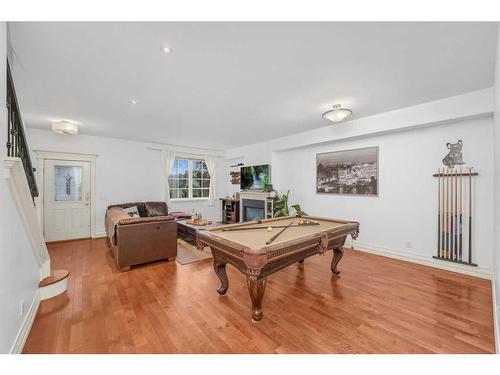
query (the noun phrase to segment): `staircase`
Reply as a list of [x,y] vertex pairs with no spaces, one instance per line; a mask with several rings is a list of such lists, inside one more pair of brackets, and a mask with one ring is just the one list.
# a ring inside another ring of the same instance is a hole
[[39,284],[40,294],[41,300],[49,299],[63,293],[67,290],[67,279],[69,275],[69,271],[65,270],[52,270],[51,275],[43,279]]
[[67,287],[67,278],[70,273],[66,270],[51,270],[50,263],[50,257],[45,242],[35,206],[35,199],[38,195],[38,191],[35,177],[31,162],[30,154],[24,131],[24,129],[9,64],[7,62],[7,107],[8,117],[7,156],[3,159],[4,174],[15,204],[40,269],[40,280],[39,287],[41,300],[51,298],[66,291]]

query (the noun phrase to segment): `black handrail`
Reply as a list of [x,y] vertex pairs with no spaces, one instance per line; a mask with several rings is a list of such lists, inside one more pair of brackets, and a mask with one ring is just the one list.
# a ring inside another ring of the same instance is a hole
[[7,155],[10,157],[19,157],[22,161],[31,194],[33,199],[39,195],[33,168],[32,165],[29,150],[24,132],[24,128],[18,103],[9,63],[7,62],[7,104],[8,118],[7,151]]

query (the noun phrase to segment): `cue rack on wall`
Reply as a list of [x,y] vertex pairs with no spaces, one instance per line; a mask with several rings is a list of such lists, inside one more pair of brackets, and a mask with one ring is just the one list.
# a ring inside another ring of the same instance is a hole
[[438,179],[438,196],[437,203],[438,208],[437,219],[438,232],[437,247],[437,255],[432,257],[437,259],[474,266],[478,266],[472,260],[473,251],[472,246],[473,198],[473,178],[479,175],[473,169],[468,167],[463,169],[461,168],[443,168],[438,170],[439,173],[432,175]]

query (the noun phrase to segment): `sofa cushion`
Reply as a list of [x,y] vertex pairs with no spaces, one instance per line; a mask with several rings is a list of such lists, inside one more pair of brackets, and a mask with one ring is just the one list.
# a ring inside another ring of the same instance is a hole
[[169,215],[165,216],[148,217],[142,218],[125,218],[120,220],[119,223],[120,225],[137,224],[147,223],[152,222],[169,221],[173,221],[176,219],[172,216]]
[[176,212],[171,212],[168,214],[174,217],[178,220],[183,219],[190,219],[192,215],[188,213],[179,211],[174,211]]
[[146,202],[145,205],[145,213],[146,217],[149,217],[164,216],[168,215],[168,208],[166,203],[164,202]]
[[146,217],[145,206],[146,205],[142,202],[130,202],[132,203],[128,203],[116,204],[108,206],[108,208],[118,207],[121,208],[127,208],[136,206],[138,210],[140,217]]
[[123,208],[124,213],[125,213],[131,218],[140,218],[139,212],[137,206],[131,206],[133,207]]

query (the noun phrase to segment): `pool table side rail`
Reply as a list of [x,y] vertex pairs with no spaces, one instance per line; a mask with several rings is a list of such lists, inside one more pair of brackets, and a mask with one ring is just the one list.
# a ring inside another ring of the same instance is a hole
[[[279,221],[287,221],[291,219],[300,218],[333,222],[345,224],[352,223],[358,223],[351,220],[345,220],[325,218],[316,216],[298,215],[292,216],[286,216],[267,219],[260,220],[260,223],[274,222]],[[243,227],[259,224],[259,222],[255,220],[249,221],[239,223],[216,226],[207,229],[208,231],[215,232],[220,231],[224,229]]]
[[295,239],[284,242],[269,245],[265,247],[267,254],[267,258],[270,260],[276,258],[285,253],[289,254],[294,247],[298,246],[303,247],[304,244],[312,241],[316,246],[319,245],[322,233],[326,233],[328,236],[328,247],[330,248],[332,242],[339,238],[344,238],[348,235],[351,234],[353,238],[357,237],[359,230],[359,224],[354,222],[347,222],[341,226],[327,230],[324,230],[318,233],[302,236]]

